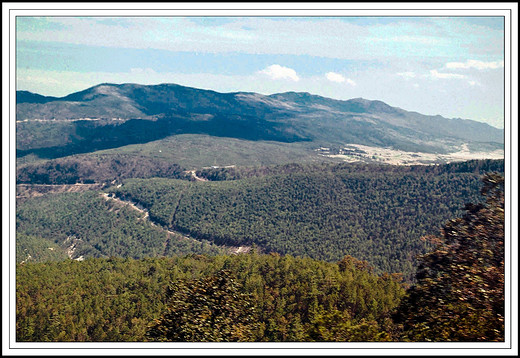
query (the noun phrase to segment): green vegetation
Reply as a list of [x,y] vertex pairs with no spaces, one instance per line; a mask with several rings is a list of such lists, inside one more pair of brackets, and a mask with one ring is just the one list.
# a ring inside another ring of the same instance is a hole
[[367,173],[374,172],[413,173],[428,173],[433,175],[437,175],[449,173],[472,173],[482,175],[489,172],[504,172],[504,164],[503,160],[495,160],[487,159],[485,160],[473,160],[439,165],[419,166],[392,166],[388,165],[352,163],[329,163],[325,162],[315,163],[300,163],[294,162],[287,164],[271,166],[258,166],[250,167],[246,166],[234,167],[210,167],[201,169],[196,171],[197,176],[212,181],[236,180],[247,178],[279,174],[288,174],[323,171],[342,171],[346,173]]
[[16,149],[20,151],[28,151],[41,148],[62,146],[72,141],[75,135],[75,127],[74,122],[66,121],[31,121],[27,122],[16,122]]
[[240,292],[240,286],[227,270],[223,270],[210,277],[197,280],[180,280],[172,285],[169,289],[171,293],[170,302],[166,311],[147,332],[151,340],[187,342],[201,342],[205,341],[214,342],[250,341],[253,337],[258,325],[255,319],[252,295],[247,295]]
[[[326,155],[346,154],[364,161],[387,155],[389,148],[428,153],[450,153],[462,148],[477,151],[503,150],[503,131],[477,122],[426,116],[390,107],[382,102],[359,99],[341,101],[295,92],[265,96],[249,93],[219,93],[169,84],[153,86],[104,84],[58,99],[22,92],[17,93],[16,149],[17,159],[16,246],[16,340],[24,342],[57,341],[208,341],[212,342],[395,341],[504,341],[504,194],[504,160],[480,160],[432,166],[399,166],[345,163]],[[346,143],[386,148],[384,153],[367,153]],[[450,157],[435,156],[440,163]],[[414,154],[420,164],[424,157]]]
[[504,301],[505,297],[504,252],[504,178],[497,175],[487,175],[484,179],[484,186],[482,192],[487,198],[486,202],[478,205],[468,203],[464,217],[449,221],[444,227],[442,237],[433,239],[437,244],[434,250],[420,258],[420,263],[417,275],[417,284],[410,289],[400,306],[396,320],[403,323],[403,339],[411,341],[504,341]]
[[[130,144],[146,142],[166,137],[162,128],[156,128],[153,121],[142,119],[134,119],[129,121],[107,120],[96,120],[56,121],[57,124],[49,124],[47,120],[40,122],[36,121],[22,122],[17,127],[17,136],[21,141],[17,148],[17,158],[22,158],[31,154],[42,159],[50,159],[91,152],[102,149],[118,147]],[[150,126],[155,128],[150,131]]]
[[[207,134],[213,137],[236,138],[246,141],[259,141],[278,142],[278,147],[283,147],[282,143],[309,141],[288,128],[277,128],[288,126],[281,124],[277,125],[264,119],[232,117],[220,114],[211,116],[212,120],[208,121],[192,119],[191,115],[182,114],[153,119],[130,119],[122,121],[114,120],[86,120],[64,121],[68,124],[55,125],[36,121],[22,122],[17,129],[22,140],[17,149],[17,157],[21,158],[31,154],[43,159],[50,159],[114,148],[130,145],[137,145],[159,140],[180,134]],[[41,135],[33,136],[38,131],[42,131]]]
[[[420,258],[415,284],[406,290],[400,274],[377,273],[369,263],[347,255],[335,263],[288,255],[259,254],[255,248],[249,254],[212,256],[202,255],[134,259],[126,258],[88,258],[83,261],[68,260],[36,262],[27,259],[16,267],[16,340],[23,342],[60,341],[255,341],[259,342],[350,341],[504,341],[504,179],[495,173],[484,176],[482,193],[487,199],[485,203],[465,205],[465,215],[450,221],[444,226],[442,238],[432,238],[433,249]],[[32,246],[53,244],[24,234],[18,237],[25,247],[20,246],[20,253],[25,255]],[[81,193],[85,198],[96,193]]]
[[52,240],[34,236],[30,236],[19,233],[16,238],[16,262],[27,262],[32,261],[36,262],[55,261],[60,261],[65,259],[68,257],[64,250]]
[[[481,144],[490,149],[503,149],[503,131],[478,122],[447,119],[440,116],[427,116],[393,107],[379,101],[369,101],[360,98],[342,101],[304,93],[288,92],[267,96],[251,93],[221,93],[169,84],[146,86],[134,84],[103,84],[60,98],[34,98],[20,93],[16,116],[18,120],[29,120],[25,133],[20,133],[24,140],[18,148],[17,157],[33,154],[38,157],[48,159],[154,141],[181,134],[204,134],[213,137],[222,137],[253,141],[271,141],[280,143],[313,142],[315,148],[322,143],[333,146],[349,143],[381,147],[390,147],[411,152],[446,153],[455,151],[463,144]],[[35,120],[52,119],[56,122],[76,120],[67,124],[60,139],[57,125],[34,125]],[[49,135],[31,137],[40,128],[44,129]],[[90,118],[97,120],[79,120]]]
[[312,149],[316,146],[307,142],[283,143],[272,141],[256,141],[225,137],[216,137],[200,134],[181,134],[167,137],[163,139],[137,145],[132,145],[96,152],[100,154],[111,154],[140,155],[167,161],[173,163],[177,163],[185,168],[192,169],[217,165],[222,166],[234,165],[239,166],[269,166],[290,163],[305,163],[323,161],[328,159],[317,155]]
[[117,196],[137,202],[148,209],[152,220],[181,232],[222,245],[243,246],[255,244],[263,251],[309,257],[329,261],[337,261],[347,254],[370,262],[378,272],[402,272],[412,280],[416,256],[424,253],[428,246],[420,237],[438,233],[442,222],[459,214],[466,203],[478,201],[481,170],[493,167],[499,170],[503,163],[499,161],[477,162],[433,167],[406,167],[363,165],[338,165],[290,166],[294,172],[229,181],[213,182],[191,182],[165,179],[127,180],[123,186],[112,190]]
[[118,182],[126,178],[144,178],[159,177],[185,179],[191,179],[179,165],[145,156],[134,156],[117,154],[113,155],[97,155],[92,154],[66,157],[47,161],[20,165],[17,170],[17,183],[44,184],[56,185],[60,184],[93,183],[103,183]]
[[320,156],[312,150],[314,146],[306,142],[294,143],[281,143],[270,141],[250,141],[240,139],[193,134],[171,136],[164,139],[141,144],[127,145],[112,149],[95,151],[90,153],[73,155],[45,161],[33,153],[17,158],[17,183],[48,184],[63,184],[91,182],[105,182],[115,179],[160,177],[185,179],[184,168],[191,169],[214,166],[229,166],[233,165],[250,167],[269,166],[291,163],[313,163],[333,160]]
[[[17,248],[23,261],[27,258],[21,253],[27,248],[34,260],[49,256],[41,254],[41,250],[48,252],[47,247],[54,247],[58,253],[68,252],[72,258],[87,257],[106,257],[115,256],[136,258],[193,253],[218,253],[223,252],[213,245],[184,238],[180,235],[167,232],[163,229],[154,225],[144,218],[145,214],[108,198],[103,198],[99,191],[89,191],[81,193],[65,193],[50,195],[28,199],[17,206],[16,218],[17,222]],[[41,243],[29,245],[27,241],[34,242],[41,238]],[[39,255],[33,250],[37,248],[41,249]]]
[[[60,262],[30,263],[17,266],[17,341],[129,341],[162,340],[177,336],[161,335],[167,332],[180,332],[185,339],[232,339],[259,341],[376,341],[392,339],[393,328],[388,318],[404,293],[396,277],[374,275],[366,264],[349,257],[338,263],[327,263],[305,258],[251,253],[241,255],[212,257],[195,255],[172,258],[140,259],[90,259],[80,262],[68,260]],[[204,319],[193,321],[197,317],[225,318],[217,311],[220,306],[237,319],[232,326],[225,325],[208,327]],[[240,311],[237,305],[246,302],[254,306]],[[187,310],[181,303],[188,302],[193,309]],[[212,284],[222,282],[224,291]],[[173,317],[179,318],[177,325],[169,319]],[[202,291],[209,288],[214,294],[210,295]],[[228,276],[222,276],[221,270],[229,272]],[[220,299],[225,300],[218,305],[213,304]],[[166,328],[159,329],[158,325],[165,324]],[[224,329],[216,332],[217,326]]]

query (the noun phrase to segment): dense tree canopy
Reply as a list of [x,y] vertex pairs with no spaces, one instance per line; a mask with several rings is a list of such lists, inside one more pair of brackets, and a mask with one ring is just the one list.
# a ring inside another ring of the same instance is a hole
[[[125,181],[123,186],[110,189],[123,201],[96,190],[75,193],[47,194],[17,202],[17,308],[16,341],[256,341],[260,342],[349,341],[500,341],[504,339],[504,179],[497,173],[485,175],[481,191],[481,172],[491,169],[503,170],[503,161],[478,161],[431,167],[353,166],[346,165],[284,166],[278,168],[238,171],[228,177],[225,170],[212,178],[219,182],[194,182],[161,178]],[[222,248],[192,238],[220,244],[253,246],[248,254],[224,255]],[[487,200],[479,204],[463,204],[477,201],[483,194]],[[192,235],[187,237],[166,228]],[[416,262],[414,255],[425,254]]]
[[413,277],[415,256],[425,253],[429,244],[420,240],[421,236],[438,234],[443,222],[460,214],[465,204],[479,199],[481,169],[494,166],[500,169],[500,162],[485,161],[428,167],[405,167],[374,165],[319,165],[313,166],[289,165],[271,169],[276,173],[265,176],[245,171],[245,179],[213,182],[192,182],[162,179],[128,180],[119,188],[114,188],[113,192],[120,197],[137,202],[149,209],[152,220],[177,231],[222,245],[247,246],[254,244],[266,252],[304,256],[330,261],[340,260],[345,254],[368,261],[380,272],[403,272],[410,281]]
[[219,342],[248,341],[253,339],[255,330],[258,323],[255,319],[252,297],[241,292],[237,281],[228,270],[222,270],[211,276],[193,281],[180,280],[172,284],[168,289],[170,297],[168,306],[165,313],[151,326],[147,334],[152,340],[166,341],[193,342]]
[[53,185],[62,184],[91,183],[103,183],[116,182],[128,178],[142,178],[159,177],[183,179],[189,180],[190,178],[179,165],[157,159],[152,157],[120,154],[101,154],[93,155],[79,155],[39,162],[20,165],[17,169],[16,179],[17,183],[40,184],[49,184]]
[[17,296],[17,341],[82,341],[211,340],[287,342],[296,341],[381,341],[394,339],[393,327],[389,318],[404,293],[398,277],[374,274],[367,264],[348,258],[341,263],[328,263],[305,258],[275,255],[262,255],[251,253],[232,256],[221,255],[217,256],[193,255],[170,258],[150,258],[138,260],[117,258],[37,263],[18,264],[16,272]]
[[103,195],[96,190],[77,193],[48,194],[38,197],[32,198],[18,204],[16,213],[17,235],[17,261],[20,262],[27,259],[27,255],[31,256],[31,260],[41,261],[45,258],[59,258],[58,252],[68,253],[69,257],[75,259],[82,257],[109,257],[113,256],[137,258],[194,253],[219,253],[223,251],[214,245],[185,238],[175,233],[170,233],[147,220],[146,213],[137,210],[126,203],[120,203]]
[[435,239],[438,247],[421,258],[417,276],[417,284],[412,287],[401,304],[397,320],[403,323],[404,339],[415,341],[504,341],[504,182],[504,178],[495,174],[485,175],[482,192],[487,198],[486,202],[478,205],[470,204],[466,206],[466,213],[463,217],[449,221],[444,227],[442,237]]

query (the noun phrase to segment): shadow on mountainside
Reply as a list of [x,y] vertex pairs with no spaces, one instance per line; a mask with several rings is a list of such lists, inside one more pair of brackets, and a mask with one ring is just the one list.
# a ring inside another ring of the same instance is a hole
[[140,144],[162,139],[171,135],[184,134],[205,134],[220,137],[228,137],[253,141],[268,140],[288,143],[293,142],[311,140],[303,135],[290,130],[284,123],[275,123],[254,117],[217,115],[209,120],[196,120],[176,115],[156,120],[132,119],[122,123],[101,125],[95,121],[74,121],[74,136],[69,138],[67,143],[62,145],[22,150],[17,150],[17,157],[20,158],[30,154],[34,154],[41,158],[50,159],[100,150],[115,148],[132,144]]

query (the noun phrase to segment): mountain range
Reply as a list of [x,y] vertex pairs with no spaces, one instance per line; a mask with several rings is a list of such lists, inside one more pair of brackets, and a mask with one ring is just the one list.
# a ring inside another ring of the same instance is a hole
[[453,119],[422,114],[391,106],[381,101],[358,98],[346,100],[338,100],[301,92],[288,92],[269,95],[247,92],[222,93],[172,84],[149,85],[104,83],[63,97],[49,97],[25,91],[16,91],[16,121],[25,125],[18,128],[21,132],[32,129],[26,122],[74,122],[74,128],[64,137],[63,142],[48,146],[33,142],[17,147],[19,157],[35,151],[47,151],[47,157],[55,157],[87,151],[111,148],[123,145],[144,143],[179,134],[203,134],[211,136],[235,138],[256,141],[273,141],[285,143],[310,142],[316,146],[339,147],[351,144],[387,148],[404,151],[443,154],[457,152],[463,145],[471,151],[485,151],[504,150],[504,131],[480,122],[464,119]]

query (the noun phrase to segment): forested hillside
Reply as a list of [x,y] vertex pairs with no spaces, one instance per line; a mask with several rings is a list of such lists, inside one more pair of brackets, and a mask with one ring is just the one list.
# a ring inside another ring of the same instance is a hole
[[179,165],[164,160],[160,160],[144,156],[135,156],[120,154],[114,155],[106,155],[72,156],[46,161],[26,164],[19,167],[17,171],[17,183],[58,185],[63,184],[90,183],[108,183],[128,178],[144,178],[159,177],[183,179],[188,179],[190,178]]
[[[80,193],[47,194],[43,196],[29,199],[17,205],[17,262],[26,261],[44,261],[40,258],[63,258],[64,254],[74,259],[90,257],[107,257],[114,256],[135,258],[194,253],[219,253],[223,251],[212,245],[184,238],[180,235],[167,232],[146,220],[145,214],[127,205],[122,205],[96,191],[89,191]],[[54,253],[52,257],[48,257],[50,252]]]
[[162,179],[128,180],[120,188],[114,188],[110,191],[123,199],[135,201],[149,210],[151,219],[174,230],[219,244],[236,246],[256,244],[262,251],[305,256],[334,262],[347,254],[371,263],[378,271],[404,272],[409,279],[414,270],[414,257],[425,252],[427,245],[420,237],[439,232],[441,223],[458,214],[467,202],[476,202],[479,198],[481,172],[491,167],[500,172],[504,162],[497,161],[477,162],[435,167],[419,167],[330,165],[301,167],[296,165],[290,173],[269,175],[238,180],[215,182],[192,182]]
[[[445,223],[439,238],[430,237],[431,249],[418,259],[419,268],[412,286],[404,282],[401,274],[380,273],[369,262],[347,255],[330,262],[291,255],[261,254],[257,248],[240,255],[190,255],[151,258],[151,252],[139,253],[139,241],[147,240],[152,249],[155,237],[149,230],[164,231],[147,222],[132,209],[95,191],[44,196],[40,202],[28,200],[22,205],[18,217],[21,230],[17,239],[26,246],[16,250],[25,256],[30,249],[55,248],[32,259],[26,258],[16,266],[16,339],[20,342],[184,341],[205,342],[233,341],[280,342],[330,341],[353,342],[406,341],[504,341],[504,179],[500,175],[490,174],[483,176],[480,193],[487,197],[484,203],[480,198],[464,206],[464,214]],[[99,249],[112,251],[117,255],[143,258],[86,258],[82,260],[66,260],[49,237],[63,238],[72,232],[83,233],[82,239],[67,236],[64,243],[73,243],[69,250]],[[433,182],[440,183],[443,175],[456,182],[461,180],[455,174],[478,175],[479,165],[458,166],[434,169]],[[198,183],[157,179],[150,181],[165,185],[182,184],[171,192],[167,200],[180,202],[190,190],[195,192]],[[244,192],[257,190],[262,180],[288,178],[288,174],[231,181],[200,183],[213,188],[223,184],[256,183],[254,187],[243,186]],[[140,193],[154,208],[155,191],[148,192],[142,184]],[[395,168],[386,172],[380,167],[381,172],[392,178],[391,173],[406,176]],[[132,222],[144,223],[133,238]],[[369,180],[359,173],[351,179],[356,183]],[[103,224],[101,229],[92,228],[91,216]],[[335,183],[330,178],[344,173],[328,173],[326,184]],[[408,168],[408,175],[417,170],[425,176],[429,171]],[[127,243],[122,239],[126,233],[134,240]],[[299,181],[313,182],[297,173]],[[84,206],[71,199],[76,194]],[[390,197],[397,195],[388,189],[385,193]],[[359,192],[364,187],[360,184],[356,188]],[[102,239],[112,237],[112,243]],[[112,231],[102,232],[111,226]]]
[[516,187],[514,106],[510,107],[516,51],[510,49],[518,13],[503,4],[465,11],[462,5],[399,12],[374,8],[357,15],[346,7],[324,4],[324,11],[290,13],[288,4],[249,14],[245,9],[226,14],[225,7],[206,17],[203,5],[179,11],[167,6],[128,9],[114,17],[112,5],[81,6],[64,12],[26,5],[9,11],[9,35],[16,73],[9,77],[9,114],[2,119],[9,131],[9,189],[8,236],[2,238],[9,280],[3,300],[9,305],[2,352],[64,355],[73,351],[131,355],[193,352],[230,356],[233,349],[246,349],[254,355],[265,348],[271,353],[332,355],[343,352],[435,355],[437,349],[447,355],[513,355],[517,349],[516,224]]
[[[489,171],[503,172],[503,162],[487,160],[432,166],[403,167],[399,166],[340,164],[294,164],[270,167],[211,169],[198,174],[215,181],[202,182],[168,179],[128,179],[122,186],[109,189],[110,195],[115,194],[124,201],[112,199],[95,188],[80,192],[49,194],[19,201],[17,207],[17,261],[55,259],[65,254],[72,258],[121,256],[136,258],[177,254],[222,252],[215,245],[233,247],[256,245],[260,251],[303,256],[334,262],[347,254],[370,262],[378,272],[401,272],[411,281],[416,256],[426,251],[428,244],[420,239],[423,235],[438,234],[442,222],[459,214],[465,203],[478,201],[481,175]],[[121,158],[123,176],[135,174],[139,167],[136,161]],[[145,174],[148,167],[138,171]],[[183,174],[178,169],[173,175]],[[139,207],[128,205],[135,202]]]
[[468,204],[462,217],[450,220],[443,227],[442,236],[429,238],[435,243],[435,248],[420,258],[416,278],[416,284],[408,290],[393,318],[402,331],[401,339],[409,341],[450,342],[463,342],[506,341],[506,299],[507,285],[505,264],[506,260],[505,251],[507,238],[505,234],[505,184],[504,177],[496,174],[487,174],[483,179],[482,193],[485,197],[485,201]]

